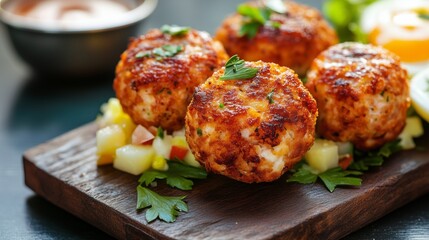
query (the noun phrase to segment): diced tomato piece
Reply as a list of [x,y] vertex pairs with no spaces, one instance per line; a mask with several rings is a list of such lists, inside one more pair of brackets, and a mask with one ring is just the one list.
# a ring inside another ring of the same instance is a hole
[[177,146],[172,146],[170,154],[170,159],[172,160],[176,159],[183,160],[185,157],[189,149]]
[[154,136],[151,132],[141,125],[138,125],[134,131],[131,138],[132,144],[138,145],[143,144],[145,145],[150,143],[147,143],[153,141],[154,137]]
[[345,155],[339,159],[339,161],[338,165],[344,170],[346,170],[350,165],[353,161],[353,156],[349,154],[347,154]]
[[145,142],[140,145],[152,145],[154,140],[155,139],[151,139],[151,140]]

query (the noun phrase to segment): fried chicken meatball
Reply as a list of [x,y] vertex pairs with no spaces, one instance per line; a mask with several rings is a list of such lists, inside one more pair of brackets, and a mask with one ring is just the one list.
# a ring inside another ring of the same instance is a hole
[[355,43],[344,43],[329,48],[316,58],[308,74],[308,79],[306,86],[317,101],[319,112],[317,128],[317,133],[326,138],[334,141],[345,142],[350,141],[360,150],[370,150],[380,147],[384,144],[397,138],[405,124],[407,110],[410,104],[409,95],[409,87],[407,79],[407,72],[401,67],[399,58],[395,55],[380,47]]
[[[313,60],[319,53],[338,42],[338,38],[335,32],[323,18],[319,11],[314,8],[292,2],[285,1],[286,13],[282,14],[272,12],[270,18],[270,22],[276,24],[266,24],[258,28],[256,35],[251,38],[240,34],[240,30],[248,18],[236,13],[225,19],[223,23],[217,31],[215,39],[221,41],[229,55],[237,54],[244,59],[250,61],[263,60],[261,61],[272,62],[291,68],[300,75],[305,75]],[[263,7],[258,2],[252,2],[248,5]]]
[[114,81],[114,88],[125,112],[129,114],[136,124],[140,124],[146,127],[152,126],[161,127],[169,131],[177,130],[183,128],[186,110],[196,86],[203,82],[225,63],[228,57],[221,44],[217,41],[212,40],[208,33],[190,29],[187,33],[179,36],[163,33],[159,30],[153,29],[146,34],[132,41],[126,51],[121,55],[121,59],[116,68],[116,77]]
[[217,71],[203,84],[198,87],[188,108],[186,119],[186,138],[192,151],[196,158],[208,171],[224,175],[236,180],[249,183],[256,182],[269,182],[277,179],[303,157],[312,145],[315,138],[315,128],[317,113],[317,104],[311,95],[291,69],[272,63],[259,62],[245,62],[247,66],[259,68],[257,74],[254,78],[243,80],[230,80],[224,81],[219,79],[224,73],[224,68]]

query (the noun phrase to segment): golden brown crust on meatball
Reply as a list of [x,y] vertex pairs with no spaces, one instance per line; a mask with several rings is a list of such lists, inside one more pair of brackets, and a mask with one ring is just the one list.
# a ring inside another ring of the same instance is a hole
[[330,48],[316,58],[308,74],[308,79],[306,86],[312,94],[318,103],[319,115],[317,127],[318,134],[330,140],[343,142],[350,141],[359,149],[368,150],[380,147],[384,144],[397,138],[405,124],[407,110],[410,104],[409,95],[409,89],[406,70],[401,67],[399,58],[395,55],[380,47],[355,43],[343,43]]
[[[153,126],[159,126],[170,131],[177,130],[183,127],[186,110],[196,86],[205,81],[213,72],[224,64],[228,56],[219,42],[213,41],[207,33],[190,29],[185,36],[172,36],[168,34],[164,34],[159,30],[153,29],[146,34],[132,41],[126,51],[121,55],[121,59],[116,68],[116,77],[114,81],[114,87],[116,94],[124,109],[136,123],[146,127]],[[183,50],[173,57],[143,56],[157,48],[161,48],[166,45],[181,46]],[[135,57],[140,53],[143,57]]]
[[249,61],[253,61],[260,60],[268,62],[273,62],[293,69],[300,75],[304,75],[310,66],[312,61],[318,54],[332,45],[337,43],[338,39],[335,32],[323,18],[318,10],[307,6],[288,1],[284,2],[288,12],[284,14],[272,13],[270,20],[281,24],[278,29],[267,25],[260,27],[255,37],[250,39],[246,36],[240,36],[239,32],[245,18],[237,13],[226,18],[221,26],[217,31],[215,39],[221,41],[229,55],[237,54],[242,58]]
[[224,74],[224,68],[217,71],[203,84],[198,87],[188,108],[186,119],[186,137],[190,147],[197,160],[209,171],[221,174],[240,181],[249,183],[256,182],[269,182],[277,179],[303,157],[312,145],[314,141],[317,112],[317,106],[315,101],[292,70],[273,63],[259,62],[246,62],[247,66],[259,68],[257,75],[253,79],[223,81],[218,79]]

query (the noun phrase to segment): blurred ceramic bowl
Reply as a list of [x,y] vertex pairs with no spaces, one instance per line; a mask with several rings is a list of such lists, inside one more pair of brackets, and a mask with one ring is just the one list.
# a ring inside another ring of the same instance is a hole
[[5,25],[12,44],[19,56],[36,72],[43,75],[66,77],[87,77],[109,73],[113,73],[121,53],[125,50],[130,37],[137,35],[140,24],[154,11],[158,0],[31,0],[2,0],[0,10],[1,20]]

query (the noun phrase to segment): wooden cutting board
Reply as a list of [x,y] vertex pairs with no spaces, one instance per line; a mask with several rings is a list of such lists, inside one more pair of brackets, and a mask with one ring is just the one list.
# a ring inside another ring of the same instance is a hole
[[374,169],[363,176],[363,185],[359,188],[338,189],[333,193],[329,193],[321,184],[305,185],[286,183],[285,177],[271,183],[257,184],[246,184],[234,181],[221,176],[211,175],[206,180],[196,181],[192,191],[179,191],[158,183],[155,192],[171,195],[187,195],[188,213],[181,213],[175,223],[165,223],[157,220],[149,224],[145,221],[144,211],[136,211],[136,189],[138,177],[115,170],[110,166],[96,167],[95,135],[96,125],[92,123],[65,134],[51,141],[28,150],[24,156],[25,183],[38,194],[60,207],[115,237],[121,239],[276,239],[338,239],[356,230],[420,196],[429,192],[429,137],[426,136],[419,140],[423,145],[428,146],[426,150],[403,151],[389,158],[382,167]]

